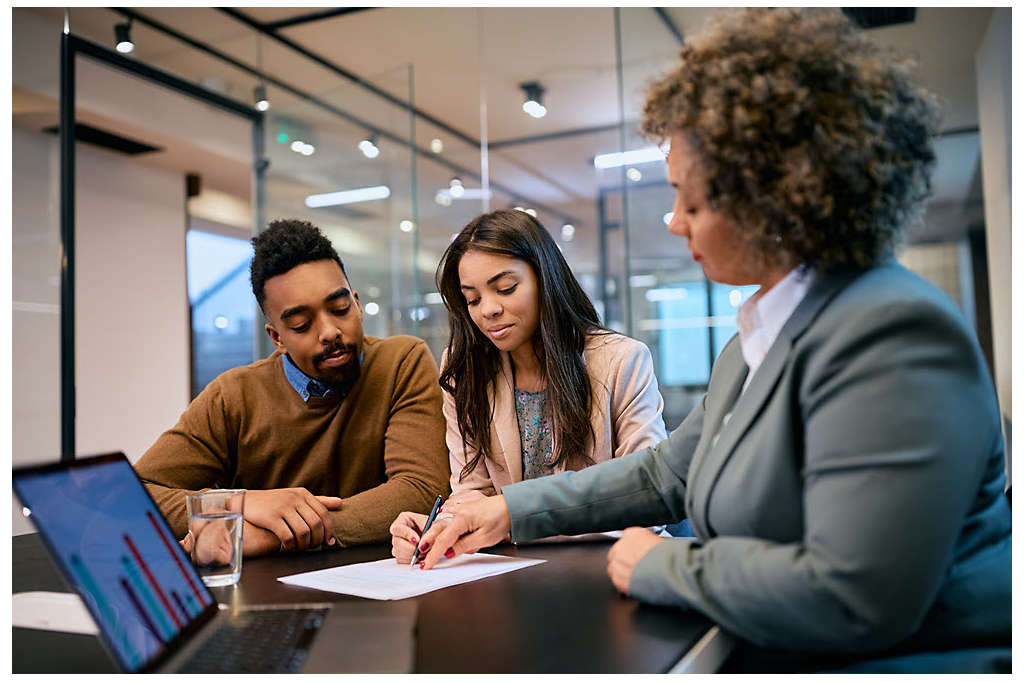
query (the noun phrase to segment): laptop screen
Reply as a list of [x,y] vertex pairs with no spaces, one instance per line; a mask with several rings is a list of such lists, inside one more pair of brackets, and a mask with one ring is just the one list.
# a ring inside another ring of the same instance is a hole
[[171,642],[202,615],[205,621],[215,601],[200,579],[126,458],[122,454],[80,459],[70,463],[14,471],[13,482],[16,492],[69,582],[73,584],[85,602],[111,650],[126,671],[137,671],[162,656]]

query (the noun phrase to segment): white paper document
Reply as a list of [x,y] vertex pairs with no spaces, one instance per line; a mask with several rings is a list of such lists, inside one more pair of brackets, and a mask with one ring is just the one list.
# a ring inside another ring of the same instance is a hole
[[99,632],[95,622],[78,594],[37,591],[12,594],[12,626],[19,627],[94,635]]
[[422,570],[416,565],[399,564],[393,558],[279,577],[279,581],[289,584],[374,599],[393,600],[408,598],[436,590],[543,563],[544,559],[529,559],[477,553],[460,556],[443,561],[430,570]]

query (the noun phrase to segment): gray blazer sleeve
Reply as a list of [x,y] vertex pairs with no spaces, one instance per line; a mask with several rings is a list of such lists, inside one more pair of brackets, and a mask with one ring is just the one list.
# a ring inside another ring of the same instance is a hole
[[620,529],[628,525],[653,525],[674,522],[684,518],[685,479],[690,459],[701,436],[704,413],[704,399],[669,437],[657,445],[577,471],[569,471],[538,479],[533,479],[502,487],[512,523],[511,536],[516,542],[557,535]]
[[[892,304],[820,332],[792,362],[802,363],[793,426],[803,427],[803,539],[794,543],[775,543],[751,537],[717,536],[705,542],[669,540],[658,544],[636,565],[629,592],[643,601],[698,609],[741,637],[760,645],[819,650],[872,650],[890,645],[915,631],[935,597],[943,575],[950,569],[953,547],[986,465],[985,453],[993,452],[991,391],[966,327],[948,311],[920,303]],[[717,489],[712,494],[735,496],[735,504],[743,505],[743,491]]]

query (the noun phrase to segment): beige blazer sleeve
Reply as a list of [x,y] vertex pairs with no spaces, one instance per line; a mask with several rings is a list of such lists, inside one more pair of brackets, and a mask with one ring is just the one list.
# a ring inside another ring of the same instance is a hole
[[595,436],[595,447],[592,456],[595,462],[625,455],[659,443],[667,438],[663,417],[664,402],[659,390],[649,349],[640,341],[619,334],[591,335],[584,353],[588,373],[591,378],[594,402],[592,420]]

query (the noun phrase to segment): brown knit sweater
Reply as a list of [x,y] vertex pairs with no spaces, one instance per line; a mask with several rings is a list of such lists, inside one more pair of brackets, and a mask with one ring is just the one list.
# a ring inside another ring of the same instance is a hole
[[304,487],[314,494],[342,497],[342,509],[330,512],[336,537],[342,546],[387,540],[389,523],[404,509],[428,513],[436,496],[448,492],[449,468],[437,367],[424,341],[408,336],[381,338],[366,336],[361,376],[345,398],[312,397],[305,403],[285,377],[282,355],[276,351],[269,358],[227,371],[210,383],[183,413],[177,425],[160,436],[134,466],[176,533],[183,537],[187,529],[184,497],[187,491],[220,487],[262,489]]

